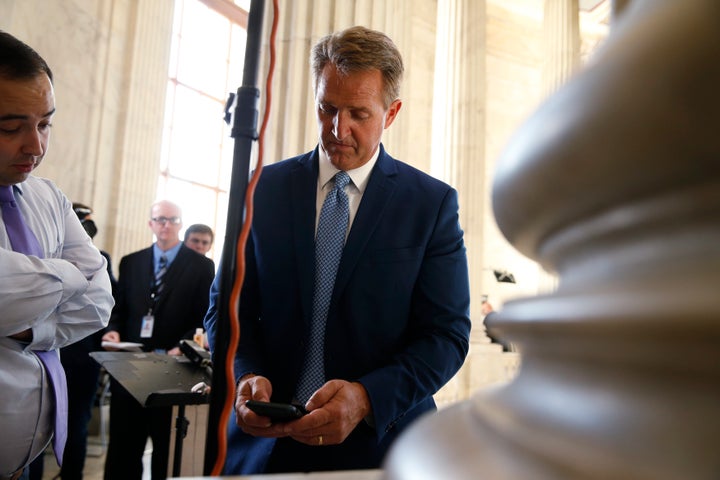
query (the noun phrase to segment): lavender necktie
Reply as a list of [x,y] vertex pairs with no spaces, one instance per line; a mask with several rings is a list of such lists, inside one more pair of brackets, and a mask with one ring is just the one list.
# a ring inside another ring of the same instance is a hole
[[[67,420],[68,414],[67,387],[65,373],[60,361],[57,351],[34,351],[44,365],[53,387],[56,402],[55,419],[55,432],[53,442],[53,446],[58,465],[62,465],[62,458],[67,435]],[[15,200],[12,186],[0,186],[0,202],[3,222],[11,245],[14,251],[43,258],[44,254],[36,237],[26,224]]]

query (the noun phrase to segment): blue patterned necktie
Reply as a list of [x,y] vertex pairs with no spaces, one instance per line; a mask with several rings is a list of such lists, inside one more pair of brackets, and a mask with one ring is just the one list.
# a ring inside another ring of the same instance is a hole
[[322,206],[318,225],[315,248],[315,285],[310,339],[306,351],[303,368],[296,392],[296,399],[304,404],[316,390],[325,383],[324,360],[324,348],[325,326],[337,272],[344,245],[349,219],[349,200],[343,188],[350,182],[350,176],[345,172],[341,171],[336,174],[334,187],[328,194]]
[[[44,365],[54,391],[55,401],[55,430],[53,442],[53,446],[58,465],[62,465],[62,458],[67,436],[67,420],[68,414],[67,385],[64,371],[57,351],[34,351]],[[43,258],[44,253],[36,237],[26,224],[15,200],[12,186],[0,186],[0,201],[3,221],[11,245],[14,251]]]

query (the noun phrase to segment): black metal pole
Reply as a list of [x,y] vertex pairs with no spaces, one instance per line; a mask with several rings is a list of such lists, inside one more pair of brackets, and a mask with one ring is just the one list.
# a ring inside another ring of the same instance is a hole
[[218,315],[213,356],[213,383],[211,392],[204,466],[205,475],[211,474],[218,457],[218,429],[228,387],[225,382],[226,370],[224,361],[228,352],[230,331],[228,302],[236,274],[236,254],[237,242],[245,215],[245,197],[248,185],[250,170],[250,161],[253,143],[257,140],[258,107],[260,92],[257,86],[265,4],[264,0],[252,0],[249,13],[242,85],[232,99],[233,105],[230,111],[232,122],[232,136],[235,140],[226,229],[222,257],[220,265],[220,285],[217,310]]
[[179,477],[180,475],[182,458],[183,442],[188,430],[189,422],[185,416],[185,404],[178,404],[178,410],[176,420],[176,431],[174,452],[173,461],[173,477]]

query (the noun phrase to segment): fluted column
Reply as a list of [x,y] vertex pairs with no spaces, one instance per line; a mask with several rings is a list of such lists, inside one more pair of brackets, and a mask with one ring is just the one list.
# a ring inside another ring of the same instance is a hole
[[545,46],[545,59],[543,71],[543,84],[546,92],[550,93],[555,90],[567,80],[577,68],[580,62],[579,0],[544,0],[544,9],[543,22]]
[[488,291],[487,278],[495,279],[485,271],[484,242],[486,231],[486,219],[490,219],[486,154],[486,6],[484,1],[468,0],[438,0],[434,89],[432,150],[433,174],[451,184],[459,192],[460,220],[465,236],[471,282],[471,317],[473,324],[469,354],[461,371],[436,397],[440,405],[466,398],[481,386],[510,379],[501,345],[490,343],[485,331],[480,299]]
[[152,242],[152,234],[147,225],[150,206],[156,195],[157,175],[147,172],[158,172],[163,134],[164,109],[172,31],[174,0],[139,0],[134,3],[135,10],[128,15],[126,26],[131,40],[125,47],[126,51],[112,53],[121,59],[128,58],[126,75],[123,87],[126,98],[126,108],[124,120],[121,125],[116,153],[120,166],[116,174],[116,182],[113,186],[117,209],[115,216],[114,242],[111,246],[115,256],[122,256]]
[[[485,2],[473,0],[438,0],[438,10],[433,122],[433,142],[432,147],[433,173],[450,184],[459,191],[460,221],[465,233],[471,279],[471,298],[479,300],[484,292],[483,277],[483,245],[484,219],[488,203],[485,150],[486,130],[485,112],[486,94]],[[472,302],[471,318],[481,320],[480,301]]]
[[[543,89],[546,95],[551,94],[567,81],[580,66],[581,48],[579,21],[579,5],[578,0],[544,0],[543,13],[544,50],[545,57],[542,72],[543,84]],[[557,287],[557,277],[539,268],[538,279],[539,290],[543,292],[551,292]]]

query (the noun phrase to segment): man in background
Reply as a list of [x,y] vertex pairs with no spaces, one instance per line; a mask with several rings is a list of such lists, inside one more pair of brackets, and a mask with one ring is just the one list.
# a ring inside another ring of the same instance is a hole
[[[255,191],[253,224],[245,250],[246,272],[239,303],[240,339],[235,362],[237,381],[235,413],[242,435],[232,434],[225,474],[365,469],[379,468],[389,447],[401,432],[420,415],[436,409],[432,396],[458,371],[467,355],[470,329],[468,268],[462,232],[458,219],[458,194],[453,188],[390,156],[381,144],[382,132],[393,123],[402,105],[398,92],[404,67],[400,53],[387,35],[362,27],[354,27],[322,38],[312,50],[311,63],[319,141],[316,150],[264,167]],[[244,403],[248,400],[301,403],[309,413],[296,421],[278,422],[252,412]],[[206,323],[211,346],[215,346],[215,290]]]
[[[68,434],[63,464],[60,470],[59,477],[63,480],[82,480],[87,450],[88,424],[91,418],[99,382],[100,365],[88,355],[92,352],[101,350],[102,329],[71,345],[65,347],[60,350],[61,361],[66,373],[68,388]],[[93,211],[89,206],[73,201],[72,208],[90,238],[94,238],[98,231],[97,227],[92,217]],[[107,260],[107,269],[111,284],[114,297],[117,287],[117,281],[113,275],[110,256],[107,252],[100,250],[101,255]]]
[[[87,234],[88,234],[92,240],[96,235],[98,231],[97,226],[93,218],[93,209],[86,205],[78,202],[73,202],[72,207]],[[112,288],[113,296],[115,295],[117,288],[117,279],[116,279],[112,269],[112,261],[109,253],[103,250],[100,250],[101,255],[107,260],[107,268]]]
[[28,478],[27,466],[52,443],[58,463],[62,462],[67,424],[66,382],[57,349],[77,341],[104,327],[107,323],[113,303],[106,262],[82,227],[67,198],[51,181],[31,175],[42,161],[47,151],[55,106],[52,72],[45,61],[30,47],[6,32],[0,31],[0,207],[0,336],[0,431],[7,437],[0,448],[0,478]]
[[193,224],[186,229],[184,236],[184,244],[188,247],[203,255],[207,254],[211,248],[214,240],[214,234],[212,228],[204,224]]
[[[162,199],[152,205],[148,224],[157,241],[152,246],[123,257],[119,266],[119,281],[116,305],[102,341],[143,343],[145,351],[180,355],[179,343],[181,339],[192,339],[196,329],[202,327],[203,317],[207,310],[209,289],[214,277],[214,263],[208,258],[188,248],[180,241],[179,232],[182,226],[182,214],[179,205]],[[111,380],[110,437],[105,466],[105,480],[141,479],[143,470],[142,459],[148,437],[152,440],[151,476],[153,480],[167,478],[169,445],[171,425],[171,407],[155,407],[145,410],[117,381]]]

